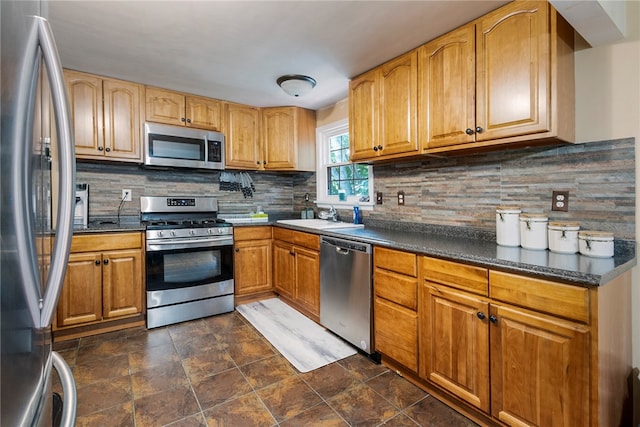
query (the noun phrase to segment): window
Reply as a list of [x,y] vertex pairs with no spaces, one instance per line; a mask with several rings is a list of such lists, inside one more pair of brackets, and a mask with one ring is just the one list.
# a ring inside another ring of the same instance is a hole
[[[364,209],[369,209],[373,206],[371,194],[373,193],[373,171],[371,166],[362,164],[353,164],[349,162],[349,153],[350,155],[348,120],[342,120],[324,126],[317,129],[317,157],[318,161],[317,170],[317,202],[319,207],[339,206],[350,207],[357,203]],[[341,193],[344,193],[344,200],[341,200]]]

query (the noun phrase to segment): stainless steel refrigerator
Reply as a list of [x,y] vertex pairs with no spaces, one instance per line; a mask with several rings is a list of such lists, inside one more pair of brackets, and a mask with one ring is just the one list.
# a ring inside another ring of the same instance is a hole
[[[66,270],[72,233],[75,175],[75,161],[68,105],[61,65],[50,27],[46,19],[46,1],[0,0],[1,106],[0,145],[0,269],[1,277],[0,300],[0,348],[1,364],[0,425],[5,426],[42,426],[55,425],[74,426],[76,393],[72,374],[67,364],[52,348],[51,324]],[[56,371],[62,385],[62,400],[54,397],[51,384]],[[51,214],[52,194],[57,194],[56,216]],[[57,159],[51,171],[51,156]],[[56,179],[52,188],[52,171]]]

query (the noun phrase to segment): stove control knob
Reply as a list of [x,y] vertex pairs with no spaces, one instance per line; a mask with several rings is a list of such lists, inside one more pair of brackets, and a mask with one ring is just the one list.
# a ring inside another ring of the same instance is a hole
[[157,234],[158,237],[162,237],[163,236],[163,232],[162,231],[158,231]]
[[210,227],[208,230],[207,228],[207,233],[211,235],[212,233],[213,235],[213,231]]
[[189,234],[193,236],[194,235],[196,234],[195,230],[191,229],[190,231],[189,229]]
[[171,236],[176,236],[176,232],[174,231],[172,231],[170,232]]

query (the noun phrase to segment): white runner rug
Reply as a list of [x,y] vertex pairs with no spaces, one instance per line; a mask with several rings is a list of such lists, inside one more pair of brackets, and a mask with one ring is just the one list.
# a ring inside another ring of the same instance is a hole
[[306,317],[277,298],[264,300],[241,305],[236,307],[239,313],[244,317],[291,363],[301,372],[308,372],[357,353],[356,349],[321,326]]

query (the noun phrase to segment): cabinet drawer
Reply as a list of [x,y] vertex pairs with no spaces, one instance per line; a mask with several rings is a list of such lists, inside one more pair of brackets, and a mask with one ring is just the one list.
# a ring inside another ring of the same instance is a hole
[[487,269],[429,257],[423,257],[422,264],[424,279],[430,281],[446,285],[478,294],[486,296],[488,293],[488,271]]
[[374,247],[374,262],[376,268],[380,268],[413,277],[417,277],[417,257],[415,254],[396,250],[378,247]]
[[93,251],[98,251],[142,248],[142,233],[136,232],[134,233],[118,233],[77,235],[73,236],[71,246],[71,253]]
[[279,240],[285,241],[296,245],[319,251],[320,249],[320,239],[318,235],[307,233],[281,228],[277,227],[273,229],[273,238]]
[[490,294],[491,298],[538,311],[582,322],[589,323],[589,293],[587,288],[563,284],[496,271],[489,271]]
[[272,239],[272,226],[259,226],[253,227],[234,227],[234,241],[251,240],[257,240]]
[[403,275],[376,268],[374,275],[374,289],[376,295],[399,304],[413,310],[417,310],[417,278],[408,277]]
[[416,372],[418,368],[417,355],[418,355],[417,344],[418,340],[417,333],[417,313],[380,298],[376,298],[374,310],[375,340],[375,346],[377,350],[397,361]]

